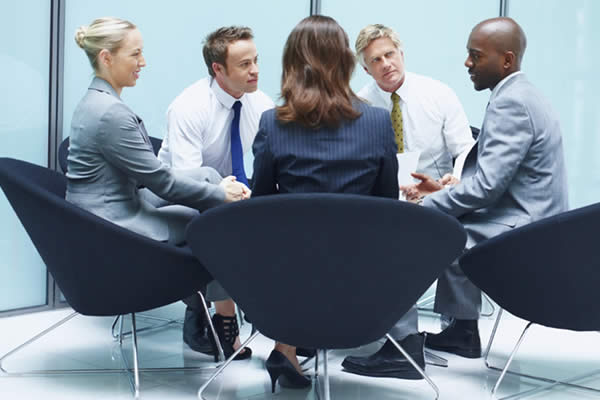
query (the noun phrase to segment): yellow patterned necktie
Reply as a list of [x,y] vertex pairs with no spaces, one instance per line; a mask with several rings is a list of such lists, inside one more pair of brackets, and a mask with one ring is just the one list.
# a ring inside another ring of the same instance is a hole
[[392,123],[395,134],[395,139],[398,146],[398,152],[403,153],[404,149],[403,126],[403,122],[401,109],[400,104],[400,96],[395,92],[391,94],[392,105],[393,103],[391,114]]

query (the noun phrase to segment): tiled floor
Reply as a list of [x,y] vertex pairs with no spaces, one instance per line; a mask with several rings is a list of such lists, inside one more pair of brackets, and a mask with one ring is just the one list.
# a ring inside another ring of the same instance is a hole
[[[118,344],[110,335],[111,318],[95,318],[78,316],[5,362],[5,368],[12,370],[50,368],[122,368],[122,359]],[[202,372],[144,372],[141,376],[141,399],[194,399],[198,388],[207,379],[214,366],[209,357],[191,351],[181,342],[181,325],[175,324],[168,327],[139,335],[140,365],[146,367],[205,366],[212,369]],[[557,378],[565,378],[600,368],[600,336],[597,332],[578,333],[533,327],[515,360],[513,370]],[[62,399],[133,399],[128,376],[124,373],[111,374],[35,376],[31,377],[0,376],[0,399]],[[272,347],[272,341],[260,335],[252,344],[255,356],[249,361],[234,362],[205,392],[206,399],[315,399],[318,385],[306,390],[281,389],[278,385],[275,395],[270,393],[270,382],[263,365]],[[346,354],[368,354],[377,349],[376,343],[350,351],[330,351],[329,364],[332,399],[434,399],[434,393],[425,381],[408,381],[396,379],[360,377],[341,371],[340,362]],[[483,359],[470,360],[438,352],[449,359],[449,368],[427,366],[427,371],[440,390],[440,400],[471,399],[491,399],[490,392],[499,374],[484,367]],[[0,319],[0,355],[69,314],[70,309]],[[506,358],[526,323],[505,313],[499,328],[499,336],[492,350],[491,362],[499,366]],[[600,398],[600,394],[555,386],[552,391],[544,390],[521,398],[559,400]],[[500,397],[538,387],[538,383],[508,375],[498,392]],[[420,320],[422,330],[439,331],[439,320],[432,314],[424,313]],[[151,312],[156,316],[183,316],[182,305],[173,305]],[[492,318],[483,318],[480,323],[483,344],[487,342],[493,323]],[[577,382],[600,388],[600,374],[593,378]],[[242,337],[248,337],[250,328],[248,324],[242,326]],[[131,356],[130,339],[125,344],[127,358]],[[143,320],[138,318],[138,328],[148,324]]]

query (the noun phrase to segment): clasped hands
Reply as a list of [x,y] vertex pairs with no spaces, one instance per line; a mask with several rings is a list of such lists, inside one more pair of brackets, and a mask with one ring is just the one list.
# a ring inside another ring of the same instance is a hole
[[235,176],[227,176],[221,181],[219,185],[224,189],[225,193],[225,201],[226,203],[249,199],[251,195],[251,191],[244,183],[237,181]]
[[416,172],[411,174],[412,177],[421,181],[411,185],[400,186],[399,188],[403,195],[405,196],[406,200],[415,203],[420,202],[425,196],[440,190],[446,186],[458,184],[460,180],[450,174],[446,174],[438,180],[435,180],[428,175]]

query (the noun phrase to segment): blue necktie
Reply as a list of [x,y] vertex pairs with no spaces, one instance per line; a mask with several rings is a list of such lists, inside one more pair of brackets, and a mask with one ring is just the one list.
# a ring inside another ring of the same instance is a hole
[[234,175],[238,181],[248,185],[248,182],[244,168],[243,157],[243,153],[240,135],[240,130],[239,126],[240,122],[240,112],[242,104],[238,99],[233,105],[234,115],[231,126],[231,146],[232,168],[232,175]]

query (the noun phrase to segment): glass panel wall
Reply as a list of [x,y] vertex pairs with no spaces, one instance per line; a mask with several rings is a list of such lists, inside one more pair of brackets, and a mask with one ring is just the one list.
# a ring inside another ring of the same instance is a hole
[[559,116],[563,134],[569,181],[570,206],[574,208],[600,201],[600,158],[597,154],[600,144],[600,82],[597,77],[600,66],[600,56],[597,51],[600,46],[600,27],[597,22],[600,17],[600,2],[593,0],[575,0],[566,2],[559,0],[509,0],[508,15],[513,18],[523,27],[528,39],[527,50],[524,57],[522,68],[529,78],[549,99]]
[[[471,125],[480,127],[490,91],[482,92],[475,92],[463,64],[466,57],[466,45],[469,34],[474,25],[484,19],[499,16],[499,0],[456,0],[452,1],[438,0],[417,1],[401,0],[392,2],[385,0],[371,0],[367,2],[360,0],[322,0],[322,14],[335,18],[348,33],[352,48],[359,32],[365,25],[379,23],[392,27],[397,32],[404,45],[405,65],[407,70],[434,78],[447,84],[455,91],[462,103]],[[357,67],[352,83],[353,90],[357,91],[373,79],[365,73],[361,66]]]
[[[0,3],[0,14],[4,16],[0,29],[0,35],[3,39],[0,51],[0,71],[3,77],[1,81],[0,112],[0,132],[2,144],[0,148],[0,157],[13,157],[46,166],[48,161],[49,52],[50,38],[50,2],[46,0],[22,0]],[[0,294],[0,311],[4,311],[46,304],[47,276],[45,266],[2,192],[0,191]]]
[[[73,39],[76,28],[83,24],[88,24],[95,18],[103,16],[115,16],[130,20],[138,26],[144,38],[144,51],[147,67],[143,69],[136,87],[123,89],[122,98],[144,121],[149,135],[163,138],[166,130],[166,108],[184,88],[209,75],[202,56],[202,42],[207,34],[222,26],[231,25],[246,25],[253,29],[259,56],[259,88],[276,100],[279,94],[281,71],[281,56],[286,38],[291,30],[299,20],[310,14],[310,0],[285,1],[273,0],[263,0],[256,2],[233,0],[228,2],[225,13],[222,5],[191,0],[179,0],[175,2],[150,2],[143,0],[132,0],[125,2],[118,0],[74,0],[66,2],[64,121],[63,137],[68,136],[73,110],[85,92],[93,75],[88,60]],[[253,169],[251,156],[245,163],[249,175]]]

